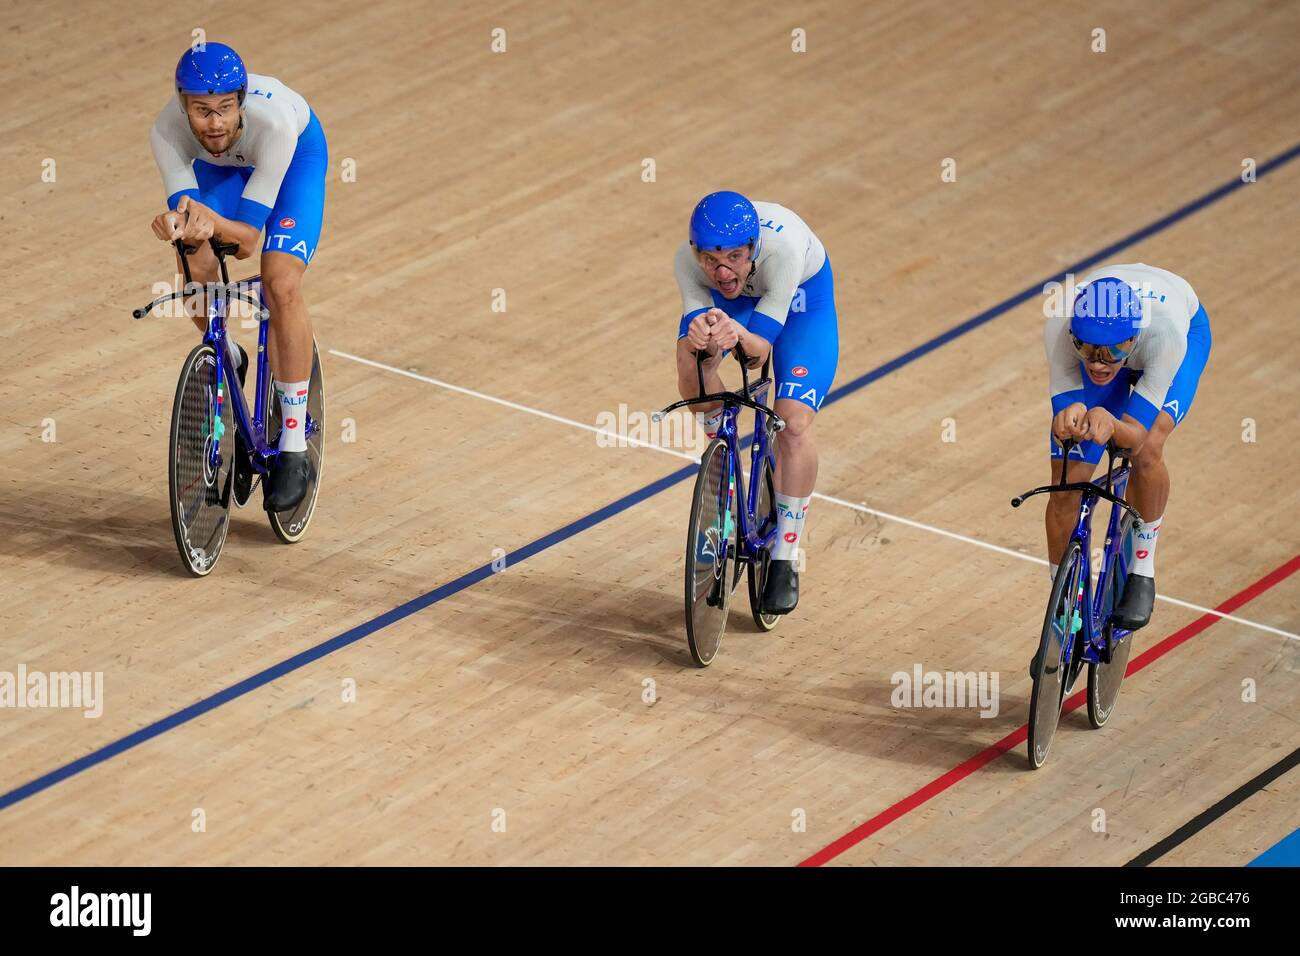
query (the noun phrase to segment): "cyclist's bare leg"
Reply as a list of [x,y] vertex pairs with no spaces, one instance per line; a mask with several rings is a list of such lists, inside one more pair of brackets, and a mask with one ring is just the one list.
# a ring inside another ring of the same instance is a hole
[[818,459],[814,433],[816,412],[807,404],[791,399],[778,399],[773,408],[786,423],[786,427],[777,434],[777,452],[774,482],[777,494],[804,499],[813,493],[818,470]]
[[[1081,495],[1077,492],[1054,492],[1049,497],[1045,518],[1047,540],[1048,560],[1054,566],[1059,564],[1071,534],[1077,523]],[[1097,466],[1077,459],[1070,459],[1066,473],[1067,482],[1077,482],[1090,480]],[[1050,484],[1059,484],[1061,475],[1061,459],[1051,459]]]
[[[209,245],[205,242],[198,245],[194,253],[185,257],[189,264],[192,280],[204,286],[219,281],[219,272],[216,258]],[[198,330],[202,333],[207,331],[207,296],[195,296],[189,303],[187,313]],[[183,277],[184,271],[180,254],[177,252],[177,273]]]
[[1163,454],[1165,444],[1176,425],[1168,412],[1161,411],[1141,447],[1133,458],[1131,474],[1126,497],[1146,520],[1154,520],[1164,515],[1170,493],[1170,478]]
[[265,252],[261,259],[262,287],[270,317],[268,339],[272,368],[276,379],[283,382],[299,382],[309,380],[312,368],[312,328],[306,304],[302,294],[302,281],[307,264],[298,257],[283,252]]
[[[683,399],[689,399],[700,395],[700,388],[696,357],[684,339],[679,339],[676,356],[676,362],[679,393]],[[704,364],[704,383],[705,393],[717,393],[725,389],[719,372],[723,357],[720,353],[707,359]],[[709,412],[721,407],[721,402],[700,403],[689,407],[695,412]]]

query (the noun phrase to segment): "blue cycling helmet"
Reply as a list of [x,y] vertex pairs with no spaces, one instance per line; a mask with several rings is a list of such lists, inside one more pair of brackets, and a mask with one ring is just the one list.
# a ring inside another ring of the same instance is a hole
[[227,45],[219,43],[208,43],[198,48],[190,47],[179,59],[175,72],[176,89],[179,94],[210,95],[238,92],[241,106],[245,98],[248,80],[244,63],[234,49]]
[[719,251],[747,245],[753,247],[752,259],[757,257],[760,240],[760,224],[756,209],[746,197],[734,191],[719,191],[707,195],[697,204],[690,219],[689,236],[691,245],[698,251]]
[[1143,317],[1141,301],[1128,283],[1118,278],[1104,277],[1095,280],[1079,290],[1074,303],[1071,321],[1071,333],[1082,342],[1100,346],[1111,346],[1136,336],[1142,327]]

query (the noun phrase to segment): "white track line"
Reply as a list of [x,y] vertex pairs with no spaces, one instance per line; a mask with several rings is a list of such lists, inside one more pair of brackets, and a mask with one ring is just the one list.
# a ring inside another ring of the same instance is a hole
[[[632,446],[656,451],[694,462],[699,462],[699,456],[668,448],[493,396],[403,369],[330,348],[329,354],[513,409],[528,414],[612,438]],[[815,492],[813,497],[847,508],[1029,562],[1046,565],[1047,560],[900,516],[877,510],[861,504]],[[1299,635],[1178,599],[1158,594],[1156,599],[1300,642]]]
[[1157,598],[1172,604],[1197,611],[1284,637],[1293,640],[1300,641],[1300,635],[1289,632],[1218,611],[1174,598],[1157,594]]
[[[1048,565],[1047,559],[1026,554],[899,516],[884,512],[859,504],[814,492],[813,496],[855,510],[1000,553],[1009,556],[1041,565]],[[1295,640],[1300,641],[1300,635],[1295,634],[1188,602],[1158,594],[1156,599],[1176,605]]]
[[1046,560],[936,527],[907,518],[870,508],[864,504],[860,504],[815,492],[812,496],[838,505],[912,527],[1020,559],[1046,565]]
[[699,456],[666,448],[570,419],[509,401],[413,372],[333,349],[329,349],[330,354],[460,393],[553,421],[614,438],[633,446],[656,450],[691,461],[698,462]]

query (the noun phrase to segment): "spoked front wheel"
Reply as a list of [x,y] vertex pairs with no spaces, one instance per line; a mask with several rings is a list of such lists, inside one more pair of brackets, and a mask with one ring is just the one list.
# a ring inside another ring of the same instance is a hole
[[1121,555],[1116,557],[1110,575],[1107,598],[1102,608],[1104,637],[1111,649],[1109,662],[1089,663],[1087,705],[1090,724],[1095,730],[1105,726],[1114,710],[1125,675],[1133,641],[1133,632],[1119,631],[1119,637],[1110,618],[1114,608],[1121,600],[1127,577],[1127,571],[1132,559],[1132,514],[1124,513],[1119,528]]
[[688,643],[691,655],[697,665],[706,667],[715,657],[725,630],[732,588],[736,578],[737,542],[736,499],[731,481],[727,445],[722,439],[715,439],[703,454],[695,486],[688,532],[685,568],[685,612]]
[[227,397],[229,383],[223,381],[220,391],[217,386],[217,357],[214,348],[206,343],[196,346],[187,357],[179,378],[172,411],[170,431],[169,471],[170,506],[174,535],[183,565],[194,576],[207,576],[216,565],[228,534],[235,442],[232,406]]
[[1031,698],[1028,726],[1028,756],[1031,767],[1038,770],[1046,760],[1058,725],[1064,697],[1067,670],[1071,665],[1077,634],[1082,628],[1082,614],[1085,610],[1081,596],[1082,553],[1080,543],[1072,540],[1059,566],[1053,585],[1035,662],[1036,671]]
[[[323,381],[318,350],[313,340],[313,361],[308,393],[306,432],[307,453],[312,466],[312,476],[306,494],[300,503],[292,509],[284,512],[267,511],[271,526],[278,538],[285,543],[295,543],[303,538],[313,516],[322,478],[325,423]],[[276,444],[283,423],[280,403],[271,387],[267,401],[268,413],[267,441],[272,447]]]
[[[748,565],[748,587],[751,612],[754,623],[760,632],[771,632],[780,620],[780,615],[762,613],[760,609],[771,558],[767,549],[762,549]],[[766,534],[776,523],[774,484],[771,459],[764,457],[754,510],[760,537]]]

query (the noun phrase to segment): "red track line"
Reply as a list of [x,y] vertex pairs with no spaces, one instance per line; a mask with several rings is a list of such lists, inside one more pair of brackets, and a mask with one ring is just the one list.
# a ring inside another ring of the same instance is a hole
[[[976,755],[937,778],[821,849],[797,865],[807,867],[823,865],[951,787],[1026,740],[1028,728],[1025,724]],[[1206,613],[1189,624],[1146,650],[1130,662],[1126,670],[1126,678],[1130,677],[1180,645],[1194,637],[1221,619],[1216,614]],[[1226,614],[1231,613],[1300,569],[1300,554],[1218,605],[1214,610]],[[1070,713],[1086,702],[1086,689],[1076,693],[1064,703],[1063,714]]]

